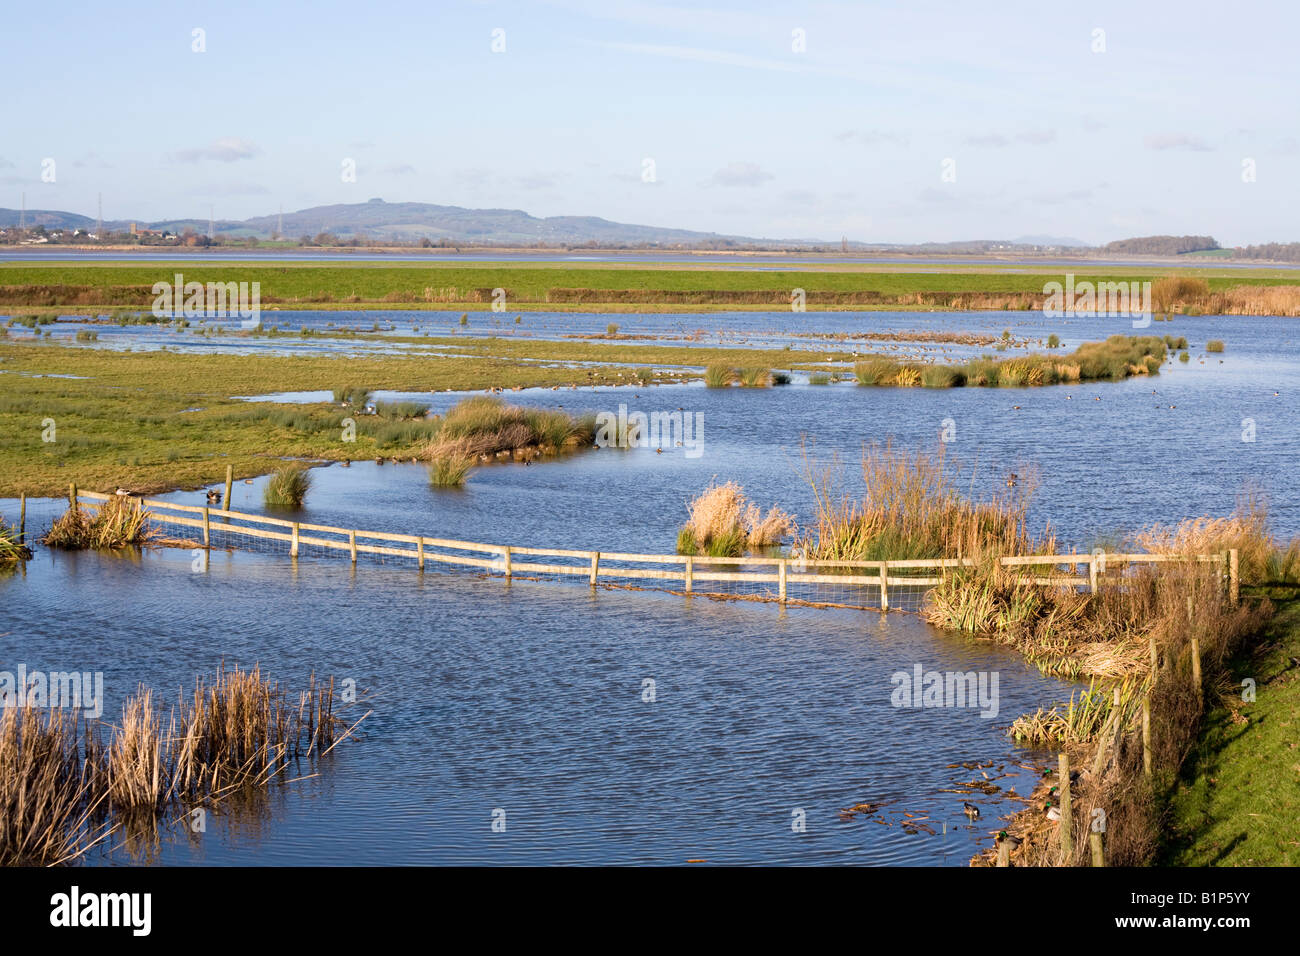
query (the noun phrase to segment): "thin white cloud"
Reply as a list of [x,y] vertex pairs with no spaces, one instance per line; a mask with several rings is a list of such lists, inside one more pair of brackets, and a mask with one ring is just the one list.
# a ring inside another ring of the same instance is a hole
[[715,172],[709,181],[711,185],[727,187],[755,187],[774,178],[773,175],[763,170],[756,164],[749,162],[737,161],[731,163]]
[[223,137],[204,147],[185,149],[175,152],[172,157],[176,162],[187,163],[195,163],[205,160],[211,160],[229,163],[254,157],[262,150],[250,140],[236,137]]
[[1203,152],[1214,149],[1198,137],[1182,133],[1167,132],[1149,135],[1143,140],[1146,148],[1154,150],[1179,150]]
[[722,50],[680,46],[631,43],[607,43],[603,46],[621,51],[688,61],[708,63],[771,71],[794,73],[803,71],[804,67],[798,63],[754,57]]

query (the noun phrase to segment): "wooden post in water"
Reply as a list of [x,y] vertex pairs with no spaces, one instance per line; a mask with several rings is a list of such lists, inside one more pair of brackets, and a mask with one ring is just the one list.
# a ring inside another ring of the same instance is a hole
[[786,559],[782,558],[777,561],[778,567],[778,599],[780,603],[785,603],[787,598],[787,563]]
[[880,602],[881,611],[886,613],[889,609],[888,592],[888,561],[881,561],[879,572]]
[[592,552],[589,579],[590,586],[594,588],[597,584],[598,571],[599,567],[600,551]]
[[292,558],[297,558],[299,554],[299,541],[300,527],[298,522],[293,522],[291,529],[291,550],[290,554]]
[[511,548],[505,545],[502,549],[503,570],[506,577],[511,579],[512,575],[512,565]]
[[423,571],[425,567],[424,538],[420,536],[417,541],[417,556],[418,570]]
[[228,463],[226,467],[225,488],[223,510],[230,510],[232,501],[233,466]]
[[998,840],[997,845],[997,867],[1009,867],[1010,840]]
[[203,543],[206,548],[210,545],[210,510],[208,506],[203,506]]
[[1231,603],[1235,605],[1239,603],[1239,554],[1238,549],[1234,548],[1229,550],[1229,595]]
[[1066,866],[1070,865],[1073,855],[1072,832],[1072,812],[1069,767],[1069,759],[1067,753],[1060,753],[1059,757],[1058,768],[1060,804],[1061,863]]
[[687,556],[685,562],[685,590],[689,595],[693,590],[693,557]]
[[1089,839],[1091,851],[1092,867],[1105,867],[1102,833],[1094,830],[1090,832]]
[[69,504],[70,510],[74,513],[78,511],[78,500],[77,487],[75,482],[69,484]]
[[1144,774],[1149,777],[1152,771],[1151,735],[1150,716],[1150,700],[1149,694],[1143,698],[1142,707],[1142,722],[1141,727],[1143,750],[1143,760]]
[[355,566],[357,562],[357,557],[356,530],[349,530],[349,547],[351,559],[351,563]]
[[26,503],[25,492],[20,494],[19,542],[20,546],[25,544],[25,521]]

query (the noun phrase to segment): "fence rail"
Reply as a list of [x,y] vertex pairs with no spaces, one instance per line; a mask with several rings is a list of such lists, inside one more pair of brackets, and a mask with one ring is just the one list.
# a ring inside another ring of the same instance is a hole
[[[183,505],[150,498],[132,498],[137,507],[147,510],[152,523],[195,530],[203,546],[211,548],[215,535],[288,543],[290,556],[296,558],[305,546],[346,553],[355,565],[359,555],[406,558],[422,570],[431,562],[497,573],[509,578],[519,573],[584,578],[594,587],[603,580],[679,583],[684,593],[735,595],[734,591],[700,589],[699,584],[772,585],[750,596],[785,603],[842,603],[804,600],[791,595],[795,589],[831,585],[857,591],[857,597],[876,596],[877,605],[850,604],[883,611],[891,610],[891,591],[925,589],[941,584],[944,572],[976,564],[972,559],[916,559],[872,561],[814,560],[785,556],[709,557],[501,545],[398,533],[343,528],[203,506]],[[1026,579],[1040,585],[1085,588],[1095,592],[1102,581],[1112,579],[1130,565],[1164,563],[1214,563],[1234,604],[1239,594],[1237,550],[1217,554],[1189,555],[1086,553],[1000,557],[1003,568],[1024,568]],[[78,489],[69,492],[69,505],[96,508],[115,496]]]

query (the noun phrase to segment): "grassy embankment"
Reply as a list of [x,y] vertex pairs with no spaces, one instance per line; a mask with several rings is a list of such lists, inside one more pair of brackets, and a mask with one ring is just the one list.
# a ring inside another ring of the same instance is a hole
[[[183,274],[187,282],[259,282],[263,308],[398,308],[477,310],[492,308],[494,288],[504,289],[509,310],[604,311],[743,309],[789,308],[793,289],[804,289],[810,309],[1042,309],[1046,282],[1060,282],[1064,272],[1002,273],[996,265],[957,267],[937,274],[927,267],[822,264],[774,271],[675,264],[613,263],[572,267],[566,264],[528,263],[328,263],[207,262],[179,260],[154,263],[0,264],[0,310],[52,308],[150,308],[153,284]],[[1210,268],[1179,271],[1179,277],[1196,280],[1169,307],[1207,312],[1300,314],[1300,270]],[[1160,281],[1150,268],[1105,267],[1071,269],[1080,282]]]
[[[1203,732],[1174,787],[1161,862],[1172,866],[1294,866],[1300,863],[1300,601],[1291,598],[1283,607],[1258,646],[1231,661],[1215,705],[1205,719]],[[1254,680],[1255,700],[1243,701],[1243,680]]]

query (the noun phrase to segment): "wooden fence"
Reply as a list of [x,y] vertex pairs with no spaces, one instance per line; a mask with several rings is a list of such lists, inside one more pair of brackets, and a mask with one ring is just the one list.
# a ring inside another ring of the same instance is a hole
[[[290,556],[296,558],[304,545],[348,553],[354,565],[361,554],[400,557],[412,560],[421,571],[430,562],[473,568],[510,577],[519,572],[585,578],[593,588],[601,581],[655,581],[662,587],[677,583],[685,593],[711,593],[697,586],[715,583],[775,585],[774,600],[786,604],[792,585],[831,585],[879,589],[879,610],[890,610],[890,589],[938,586],[946,570],[974,565],[971,559],[919,559],[876,561],[813,561],[787,556],[715,557],[596,551],[489,544],[407,534],[349,529],[147,498],[134,500],[156,523],[199,530],[203,546],[211,546],[214,532],[287,543]],[[1083,587],[1095,591],[1101,583],[1137,564],[1202,562],[1215,564],[1234,604],[1239,594],[1237,550],[1217,554],[1189,555],[1086,553],[1002,557],[1002,567],[1026,569],[1026,576],[1038,585]],[[114,496],[74,488],[69,493],[70,506],[96,507]]]

